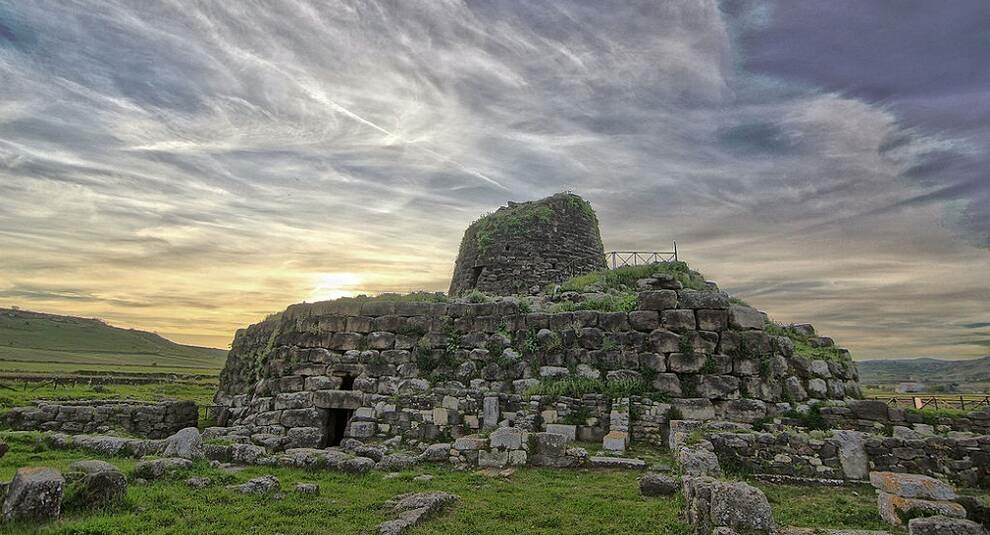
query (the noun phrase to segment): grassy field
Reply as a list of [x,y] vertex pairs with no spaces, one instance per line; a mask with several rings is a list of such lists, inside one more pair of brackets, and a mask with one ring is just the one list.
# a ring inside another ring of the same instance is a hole
[[0,361],[39,362],[76,366],[83,365],[90,366],[99,365],[113,369],[119,366],[130,366],[219,370],[223,365],[226,354],[225,350],[180,345],[152,333],[113,327],[97,320],[4,309],[0,309]]
[[[106,511],[67,510],[62,520],[42,527],[24,525],[4,526],[11,535],[46,534],[273,534],[298,535],[372,533],[376,525],[389,517],[383,503],[397,494],[429,490],[447,491],[461,496],[461,500],[447,512],[408,532],[412,535],[464,533],[517,534],[633,534],[688,535],[691,530],[679,517],[684,505],[681,498],[649,498],[638,495],[638,472],[627,471],[520,468],[507,477],[473,471],[458,471],[441,465],[423,465],[390,480],[378,471],[356,476],[327,471],[309,471],[289,468],[249,467],[233,471],[211,468],[203,461],[175,480],[131,486],[126,502]],[[811,489],[804,487],[770,486],[757,483],[768,495],[780,525],[858,529],[881,529],[872,492],[865,488]],[[65,470],[72,461],[94,457],[81,451],[49,451],[33,433],[0,433],[0,440],[7,440],[13,448],[0,462],[0,480],[10,478],[17,467],[31,465],[50,466]],[[222,488],[224,484],[239,483],[267,473],[281,479],[284,498],[243,496]],[[317,496],[298,495],[290,491],[297,482],[318,483],[322,492]],[[190,476],[210,477],[214,484],[204,489],[192,490],[181,481]],[[126,472],[132,469],[135,460],[108,458]],[[417,474],[433,474],[434,480],[427,482],[412,481]]]

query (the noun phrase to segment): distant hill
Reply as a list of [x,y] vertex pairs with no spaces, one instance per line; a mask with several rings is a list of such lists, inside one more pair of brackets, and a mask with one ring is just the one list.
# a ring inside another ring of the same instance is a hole
[[0,308],[0,359],[10,365],[11,361],[59,364],[61,369],[66,365],[105,365],[109,368],[121,366],[222,369],[227,351],[219,349],[181,345],[150,332],[114,327],[100,320]]
[[990,356],[967,360],[944,360],[929,358],[894,360],[873,360],[856,362],[860,375],[860,381],[864,384],[875,384],[909,382],[946,383],[990,383]]

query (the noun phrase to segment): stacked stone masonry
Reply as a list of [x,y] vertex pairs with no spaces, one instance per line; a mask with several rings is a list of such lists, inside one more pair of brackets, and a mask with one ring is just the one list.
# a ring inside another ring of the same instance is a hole
[[83,401],[61,402],[40,401],[34,406],[13,408],[6,416],[7,424],[14,430],[30,430],[55,431],[72,434],[102,432],[113,430],[124,431],[135,435],[154,439],[167,437],[186,427],[195,427],[198,422],[198,406],[191,401],[144,402],[116,401]]
[[918,474],[947,479],[957,484],[972,487],[990,488],[990,435],[957,436],[937,435],[914,438],[898,438],[873,435],[861,435],[858,450],[842,451],[849,439],[840,432],[816,432],[808,433],[791,430],[774,433],[748,432],[733,432],[713,433],[708,435],[722,466],[739,468],[752,473],[804,478],[844,480],[866,479],[867,469],[853,469],[858,455],[868,470]]
[[[808,361],[795,355],[788,338],[771,336],[764,330],[765,316],[748,307],[732,304],[723,292],[686,290],[646,290],[639,295],[639,309],[631,312],[524,313],[514,299],[485,303],[444,303],[332,301],[291,306],[282,314],[238,332],[223,373],[217,401],[221,425],[249,426],[259,438],[292,446],[323,446],[339,442],[345,436],[360,438],[402,436],[423,440],[467,435],[506,421],[536,432],[553,423],[574,424],[581,439],[600,440],[607,432],[611,401],[601,395],[587,395],[582,399],[527,397],[527,390],[547,378],[584,377],[610,381],[633,378],[645,379],[656,396],[669,398],[677,412],[755,420],[766,416],[776,402],[859,397],[856,368],[851,362]],[[633,439],[655,437],[671,406],[634,397],[628,431]]]
[[596,215],[588,203],[576,195],[563,193],[545,199],[523,203],[512,203],[474,222],[465,232],[456,262],[449,293],[455,296],[474,289],[493,294],[502,295],[537,293],[549,284],[562,282],[568,278],[605,268],[604,253]]

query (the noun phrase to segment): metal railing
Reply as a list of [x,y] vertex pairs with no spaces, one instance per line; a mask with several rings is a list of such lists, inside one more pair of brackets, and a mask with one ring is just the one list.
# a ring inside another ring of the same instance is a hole
[[896,407],[902,407],[920,409],[952,409],[964,411],[990,406],[990,395],[980,394],[971,394],[969,395],[925,395],[921,396],[875,395],[873,399],[885,401],[889,405]]
[[615,269],[627,266],[632,266],[645,265],[662,262],[674,262],[678,261],[678,254],[676,241],[674,241],[672,250],[668,251],[611,251],[605,253],[605,257],[606,265],[611,269]]

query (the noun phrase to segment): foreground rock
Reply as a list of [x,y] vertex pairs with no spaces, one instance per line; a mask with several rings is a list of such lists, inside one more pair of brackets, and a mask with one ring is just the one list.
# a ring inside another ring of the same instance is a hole
[[457,496],[443,492],[424,492],[397,496],[388,503],[392,508],[393,513],[397,515],[397,519],[385,522],[379,525],[379,534],[384,535],[397,535],[407,528],[418,525],[450,504],[459,499]]
[[7,521],[18,520],[43,520],[56,519],[60,514],[65,485],[65,480],[58,471],[50,468],[39,467],[35,468],[19,468],[8,487],[2,509],[3,519]]
[[6,443],[2,442],[0,442],[0,458],[4,457],[5,454],[9,451],[9,447]]
[[776,533],[770,505],[762,491],[744,483],[732,483],[720,481],[710,477],[685,477],[683,481],[683,491],[686,502],[685,515],[697,534],[710,534],[718,528],[725,528],[752,535],[770,535]]
[[937,516],[932,517],[910,519],[908,526],[908,531],[909,535],[987,535],[987,531],[981,525],[969,520]]

